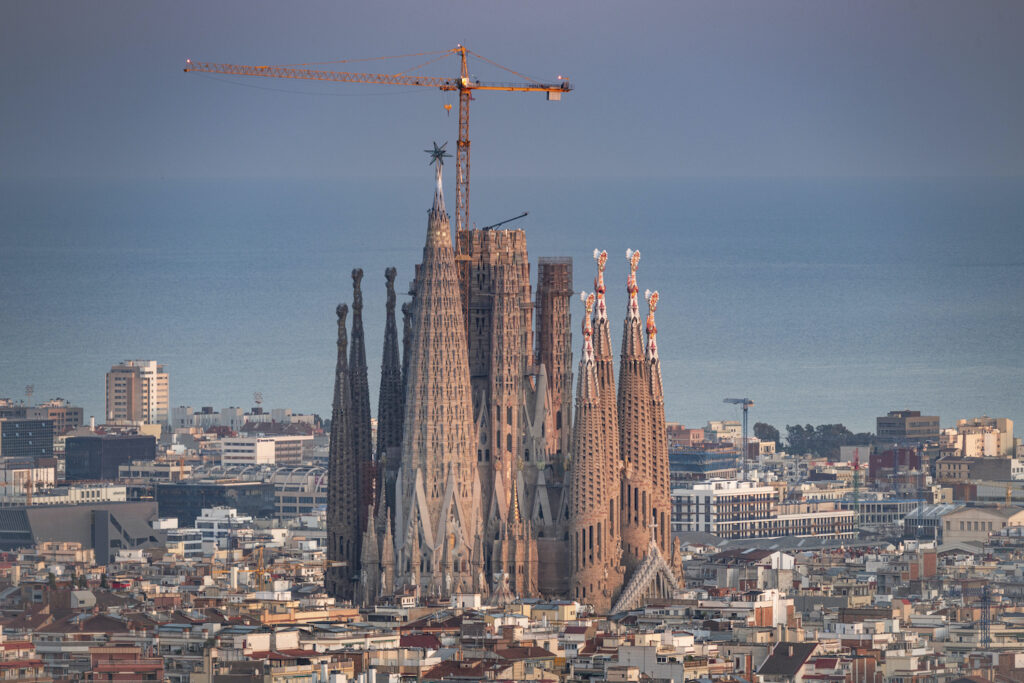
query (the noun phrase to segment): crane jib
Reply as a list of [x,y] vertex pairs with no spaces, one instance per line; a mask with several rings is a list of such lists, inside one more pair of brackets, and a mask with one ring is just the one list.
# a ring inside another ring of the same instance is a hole
[[[390,74],[350,72],[280,66],[259,66],[186,61],[185,72],[194,71],[232,75],[359,83],[375,85],[392,85],[432,87],[445,91],[459,91],[459,125],[457,150],[456,215],[456,230],[462,230],[469,225],[470,148],[469,131],[469,110],[473,90],[484,90],[514,92],[546,92],[548,101],[560,101],[562,93],[574,90],[569,80],[560,76],[556,83],[524,82],[484,82],[471,78],[466,59],[468,49],[460,45],[446,53],[461,55],[460,75],[456,78],[411,75],[402,73]],[[475,53],[470,53],[516,76],[529,79],[529,77],[495,63]]]

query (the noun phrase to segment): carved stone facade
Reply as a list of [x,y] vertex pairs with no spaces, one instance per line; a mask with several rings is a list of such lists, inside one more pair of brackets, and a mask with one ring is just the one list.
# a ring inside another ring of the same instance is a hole
[[[458,261],[463,316],[466,324],[470,376],[477,440],[475,452],[482,492],[485,558],[492,557],[491,546],[508,519],[512,481],[517,474],[523,456],[524,380],[532,352],[532,307],[529,269],[525,233],[521,230],[464,230],[457,233]],[[490,576],[493,569],[487,560],[486,575]]]
[[[388,517],[395,504],[395,484],[400,466],[404,412],[404,391],[402,365],[399,356],[399,344],[395,314],[396,298],[394,283],[396,276],[396,268],[387,268],[385,272],[387,294],[385,328],[381,368],[381,376],[378,400],[376,458],[381,470],[381,484],[383,500],[378,503],[378,512]],[[378,528],[378,533],[383,533],[383,529]]]
[[[637,269],[640,259],[640,251],[627,250],[629,269],[626,286],[627,294],[627,308],[620,351],[620,368],[618,402],[620,453],[623,465],[622,515],[624,562],[630,575],[646,558],[652,536],[656,538],[663,557],[670,557],[670,500],[667,444],[663,396],[661,392],[660,364],[657,359],[656,348],[645,348],[638,299]],[[655,334],[653,309],[648,317],[648,334]],[[657,293],[653,295],[654,308],[657,303]]]
[[359,531],[364,530],[367,524],[367,509],[375,509],[378,484],[372,437],[369,388],[362,314],[363,310],[363,298],[361,288],[363,269],[356,268],[352,270],[353,292],[351,339],[349,365],[351,392],[351,413],[349,426],[355,463],[359,473]]
[[468,230],[460,232],[453,247],[438,170],[425,247],[411,287],[412,301],[404,305],[401,359],[395,316],[394,268],[385,272],[388,291],[376,449],[369,444],[369,398],[362,330],[361,270],[355,270],[351,356],[344,328],[346,308],[339,305],[339,344],[332,429],[328,530],[328,590],[340,599],[369,604],[400,591],[445,599],[457,592],[492,593],[491,602],[499,605],[517,596],[565,596],[593,605],[598,613],[627,608],[673,593],[681,566],[678,544],[670,545],[669,475],[663,394],[654,315],[659,295],[647,293],[649,313],[644,327],[639,312],[637,275],[640,253],[628,251],[627,303],[617,386],[604,282],[608,253],[596,251],[595,292],[586,297],[582,355],[573,401],[570,308],[572,265],[570,259],[540,259],[536,304],[531,299],[530,268],[523,230]]
[[570,598],[593,605],[599,613],[608,612],[622,585],[623,575],[620,563],[621,554],[619,525],[619,469],[617,459],[610,457],[617,450],[618,438],[615,422],[607,422],[606,408],[603,402],[593,339],[594,330],[592,316],[595,304],[594,293],[585,297],[585,314],[583,322],[583,354],[579,364],[570,488],[569,536],[571,559]]
[[337,357],[329,450],[329,476],[327,518],[327,557],[330,563],[325,576],[325,587],[329,594],[341,600],[353,600],[354,581],[358,575],[360,529],[359,524],[359,479],[350,434],[351,392],[347,355],[347,334],[345,326],[348,308],[344,303],[337,307],[338,328],[337,339]]
[[438,164],[434,204],[429,213],[427,237],[415,283],[415,297],[413,303],[401,464],[396,487],[397,509],[395,523],[398,548],[396,582],[424,594],[442,596],[481,588],[484,562],[480,548],[481,518],[481,494],[476,461],[476,433],[473,417],[466,338],[452,239],[441,187],[441,168]]

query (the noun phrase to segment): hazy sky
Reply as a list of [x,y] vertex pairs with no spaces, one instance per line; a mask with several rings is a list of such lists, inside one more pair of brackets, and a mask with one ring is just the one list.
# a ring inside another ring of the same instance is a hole
[[[40,1],[6,0],[0,7],[0,177],[336,177],[409,175],[411,158],[433,138],[455,140],[457,122],[442,107],[453,99],[431,89],[216,77],[182,73],[184,59],[279,65],[441,50],[462,42],[481,54],[539,79],[568,75],[578,89],[555,105],[538,94],[481,93],[472,110],[473,172],[478,175],[779,176],[1021,175],[1024,170],[1024,3],[943,1],[669,2],[252,2]],[[352,65],[369,70],[416,65],[409,60]],[[428,66],[423,74],[454,75],[453,60]],[[505,75],[481,64],[476,76],[505,80]]]

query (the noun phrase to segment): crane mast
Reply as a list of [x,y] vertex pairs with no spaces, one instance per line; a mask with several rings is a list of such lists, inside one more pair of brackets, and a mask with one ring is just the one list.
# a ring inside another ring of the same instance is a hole
[[438,53],[420,53],[441,55],[411,70],[415,70],[449,55],[456,54],[460,56],[460,72],[456,78],[416,75],[405,73],[387,74],[363,72],[351,72],[281,66],[255,66],[186,60],[185,72],[201,72],[233,75],[359,83],[379,85],[395,85],[431,87],[450,92],[457,91],[459,96],[458,135],[456,162],[456,230],[468,229],[469,225],[470,149],[469,128],[470,105],[474,90],[491,90],[513,92],[544,92],[549,101],[559,101],[562,94],[573,90],[569,80],[559,76],[555,82],[545,83],[529,79],[525,82],[484,82],[470,78],[466,54],[470,54],[522,78],[527,77],[470,51],[461,44],[454,48]]

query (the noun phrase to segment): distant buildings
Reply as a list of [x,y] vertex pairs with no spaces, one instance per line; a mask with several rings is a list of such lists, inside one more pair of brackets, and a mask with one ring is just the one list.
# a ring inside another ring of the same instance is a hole
[[[985,453],[985,455],[999,455],[1012,458],[1015,454],[1015,440],[1013,434],[1013,420],[1006,418],[992,418],[985,416],[977,418],[961,419],[957,421],[957,432],[961,435],[984,434],[995,433],[995,453]],[[962,455],[969,456],[974,454],[962,450]]]
[[25,417],[34,420],[50,420],[53,424],[53,431],[55,435],[61,435],[79,428],[83,427],[83,408],[70,405],[68,401],[57,397],[34,407],[27,407]]
[[54,434],[53,421],[48,419],[6,418],[0,420],[0,458],[5,461],[20,459],[31,459],[52,457],[54,449]]
[[129,360],[113,366],[106,376],[106,419],[111,422],[125,421],[152,424],[167,424],[170,418],[169,409],[168,375],[163,366],[152,360]]
[[752,481],[714,480],[694,483],[672,490],[672,528],[674,532],[700,532],[712,534],[724,539],[771,538],[789,536],[809,536],[843,538],[853,538],[856,534],[856,513],[852,510],[844,510],[838,503],[830,501],[800,501],[784,502],[780,500],[778,487]]
[[313,436],[265,436],[263,437],[230,437],[221,440],[221,464],[226,466],[239,465],[278,465],[297,466],[303,464],[303,453],[312,447]]
[[156,455],[156,440],[153,436],[142,435],[93,434],[95,435],[69,437],[65,443],[65,477],[68,481],[83,480],[117,480],[120,466],[137,461],[153,461]]
[[896,443],[911,442],[939,441],[940,423],[938,416],[922,416],[920,411],[903,410],[901,411],[891,411],[885,416],[876,418],[876,433],[879,441]]

